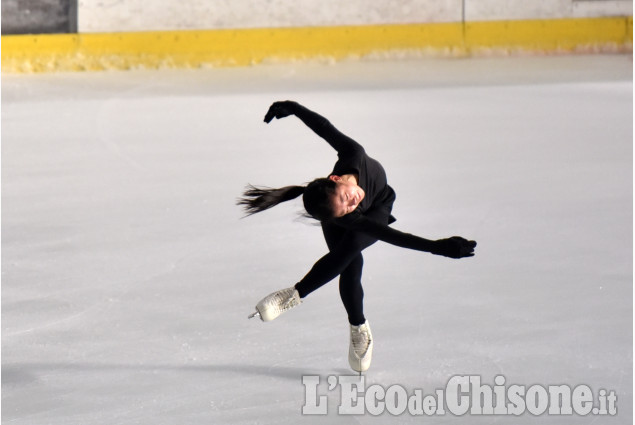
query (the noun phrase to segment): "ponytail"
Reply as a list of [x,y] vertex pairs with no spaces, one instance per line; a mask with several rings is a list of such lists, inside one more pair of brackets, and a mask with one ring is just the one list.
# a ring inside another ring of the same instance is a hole
[[328,178],[320,178],[313,181],[306,186],[288,186],[278,189],[248,185],[242,196],[237,201],[237,205],[241,205],[245,211],[247,216],[264,211],[279,204],[279,203],[291,200],[303,194],[303,202],[305,209],[309,216],[322,222],[327,221],[333,218],[333,212],[330,201],[330,197],[335,191],[336,183]]
[[282,202],[288,201],[294,199],[303,194],[305,190],[305,186],[288,186],[277,189],[265,187],[257,187],[252,185],[248,185],[242,197],[238,199],[237,204],[243,206],[247,216],[266,210],[277,205]]

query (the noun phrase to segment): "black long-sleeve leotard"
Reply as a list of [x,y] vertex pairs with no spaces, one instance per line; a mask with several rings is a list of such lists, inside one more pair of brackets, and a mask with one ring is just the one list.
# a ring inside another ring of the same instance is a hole
[[368,156],[361,145],[335,128],[326,118],[294,102],[290,102],[291,112],[312,130],[326,141],[337,151],[338,159],[332,171],[333,175],[355,174],[359,177],[358,184],[365,192],[365,197],[354,211],[342,217],[333,219],[333,223],[348,230],[342,240],[317,262],[299,284],[312,287],[318,287],[339,275],[356,255],[368,245],[367,240],[361,234],[401,247],[434,253],[438,247],[437,242],[399,231],[388,225],[396,220],[390,215],[396,192],[388,185],[385,171],[379,162]]

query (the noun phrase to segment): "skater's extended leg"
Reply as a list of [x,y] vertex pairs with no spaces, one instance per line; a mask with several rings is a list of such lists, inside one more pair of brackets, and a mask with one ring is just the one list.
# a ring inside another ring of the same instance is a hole
[[[322,223],[322,227],[325,239],[330,252],[325,256],[320,259],[305,278],[295,285],[302,299],[332,279],[332,272],[341,275],[347,273],[346,271],[353,262],[358,262],[351,271],[353,275],[359,274],[361,276],[361,266],[363,262],[359,263],[359,256],[363,250],[378,241],[371,236],[360,232],[349,230],[330,222]],[[331,266],[335,267],[337,265],[338,269],[330,269]],[[324,276],[330,276],[326,280]]]

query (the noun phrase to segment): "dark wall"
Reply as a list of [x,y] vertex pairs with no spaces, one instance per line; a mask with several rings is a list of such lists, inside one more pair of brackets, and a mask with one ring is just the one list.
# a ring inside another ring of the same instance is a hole
[[2,24],[1,31],[3,35],[12,34],[29,34],[62,33],[77,32],[77,0],[1,0]]

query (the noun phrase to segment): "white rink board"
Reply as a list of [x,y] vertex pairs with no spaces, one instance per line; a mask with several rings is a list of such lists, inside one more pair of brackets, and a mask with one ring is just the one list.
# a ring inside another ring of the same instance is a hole
[[467,21],[519,20],[534,19],[584,18],[611,16],[633,16],[633,0],[534,0],[530,1],[518,0],[478,0],[465,2],[465,15]]
[[406,0],[398,2],[383,0],[368,2],[357,0],[343,2],[337,0],[309,1],[275,0],[265,2],[253,0],[211,2],[203,0],[188,0],[179,2],[160,0],[151,3],[139,0],[126,1],[125,4],[114,4],[106,7],[102,1],[89,0],[80,2],[78,10],[79,32],[113,32],[155,30],[269,28],[288,27],[419,23],[428,22],[456,22],[461,20],[462,0]]
[[176,2],[171,0],[108,2],[97,0],[81,0],[78,5],[78,28],[80,33],[179,30],[260,28],[395,24],[504,20],[549,19],[612,16],[633,16],[633,0],[472,0],[468,1],[456,0],[375,0],[371,2],[360,0],[339,1],[335,0],[273,0],[265,2],[258,0],[223,1],[187,0]]

